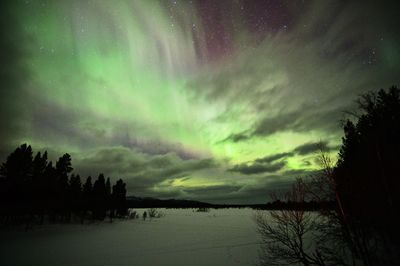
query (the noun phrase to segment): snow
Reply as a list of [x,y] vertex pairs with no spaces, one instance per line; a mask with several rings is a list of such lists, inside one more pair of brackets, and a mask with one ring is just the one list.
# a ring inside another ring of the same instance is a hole
[[[250,209],[224,209],[216,210],[212,209],[208,212],[196,212],[192,209],[158,209],[166,214],[163,218],[147,219],[122,220],[111,223],[107,221],[94,224],[46,225],[38,226],[30,231],[4,229],[0,231],[0,265],[132,265],[255,265],[258,261],[258,251],[260,240],[253,218],[254,211]],[[137,212],[141,215],[146,210],[138,208]]]

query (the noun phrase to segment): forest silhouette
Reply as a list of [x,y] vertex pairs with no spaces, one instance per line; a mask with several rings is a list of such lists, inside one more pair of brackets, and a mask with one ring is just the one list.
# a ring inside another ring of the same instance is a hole
[[72,173],[71,156],[66,153],[57,160],[54,167],[52,161],[48,161],[47,150],[42,154],[38,151],[34,157],[31,145],[23,144],[10,154],[0,168],[0,211],[1,221],[6,224],[29,224],[35,222],[43,223],[44,219],[48,218],[50,222],[69,222],[74,219],[79,219],[82,223],[85,219],[102,220],[108,216],[112,218],[125,216],[127,211],[126,202],[126,185],[121,178],[111,187],[110,178],[105,179],[104,174],[99,174],[98,178],[93,182],[89,175],[83,185],[80,175]]

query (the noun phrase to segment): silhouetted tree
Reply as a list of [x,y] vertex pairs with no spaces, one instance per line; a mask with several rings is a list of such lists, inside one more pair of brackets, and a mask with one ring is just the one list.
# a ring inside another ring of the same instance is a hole
[[119,179],[113,187],[112,195],[114,207],[116,210],[116,215],[119,216],[125,216],[127,212],[126,201],[126,185],[123,181],[122,179]]
[[[84,211],[82,216],[86,216],[84,215],[88,212],[86,211],[92,210],[93,202],[93,189],[92,180],[91,176],[88,176],[84,185],[83,184],[82,193],[82,203]],[[82,223],[84,217],[82,217]]]
[[70,213],[69,198],[69,179],[68,175],[73,169],[71,166],[71,159],[70,155],[66,153],[61,157],[57,160],[55,169],[57,177],[56,184],[56,188],[57,196],[56,194],[58,204],[58,208],[62,213],[69,209],[69,212],[64,213],[64,217],[62,218],[69,220],[71,216]]
[[361,113],[357,115],[355,121],[349,120],[345,121],[343,142],[339,155],[339,159],[333,173],[340,198],[343,204],[344,217],[350,230],[354,248],[356,252],[366,265],[376,265],[384,263],[381,253],[391,251],[393,247],[400,246],[400,219],[398,213],[400,206],[400,182],[398,168],[400,164],[400,90],[396,87],[392,87],[388,91],[382,90],[362,95],[358,102]]
[[83,209],[82,202],[82,186],[79,174],[75,176],[73,173],[70,178],[69,194],[72,211],[77,212],[82,209]]
[[106,181],[105,187],[106,193],[106,197],[109,198],[111,197],[111,189],[110,178],[108,177]]
[[6,198],[14,200],[28,200],[31,193],[32,173],[32,149],[30,145],[24,144],[19,147],[12,153],[8,156],[6,162],[2,164],[0,169],[0,173],[4,176],[7,189],[7,194]]
[[33,198],[34,201],[41,201],[45,200],[47,185],[45,177],[45,171],[48,163],[47,160],[47,151],[45,151],[43,155],[43,157],[40,152],[37,153],[33,160],[32,172]]
[[103,174],[100,174],[95,182],[93,186],[94,207],[94,217],[100,219],[104,219],[106,212],[106,192],[105,179]]
[[57,193],[57,177],[56,170],[53,166],[52,162],[50,161],[47,165],[44,171],[45,193],[44,197],[48,202],[52,202],[56,199]]
[[59,196],[63,198],[64,197],[66,196],[68,188],[68,174],[73,170],[71,166],[71,159],[69,155],[68,154],[64,154],[63,156],[59,158],[56,164],[55,171],[56,169],[58,188]]
[[106,181],[105,188],[105,202],[106,210],[109,210],[110,212],[110,217],[113,218],[114,214],[112,209],[110,208],[112,207],[111,196],[112,191],[111,188],[110,178],[108,177]]
[[83,196],[88,199],[89,198],[91,197],[93,187],[92,184],[91,176],[88,176],[84,185],[83,186]]
[[67,153],[60,157],[56,163],[56,169],[58,173],[59,174],[65,176],[66,176],[73,170],[71,162],[71,156]]
[[74,199],[79,200],[81,197],[82,188],[81,181],[79,173],[78,175],[71,175],[70,180],[70,189],[71,197]]
[[335,162],[328,152],[325,146],[320,143],[316,161],[320,167],[320,170],[310,176],[305,184],[306,184],[310,200],[318,206],[318,220],[316,228],[317,233],[314,240],[316,245],[320,247],[320,252],[330,261],[332,265],[354,265],[356,258],[353,252],[353,246],[349,240],[350,234],[345,217],[342,201],[338,191],[337,185],[334,179],[334,174]]

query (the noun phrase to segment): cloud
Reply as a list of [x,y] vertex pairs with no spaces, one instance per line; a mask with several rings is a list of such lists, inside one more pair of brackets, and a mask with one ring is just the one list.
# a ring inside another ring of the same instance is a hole
[[209,191],[207,187],[193,187],[189,189],[185,189],[185,193],[181,196],[193,199],[207,201],[215,203],[247,204],[261,203],[265,203],[271,200],[270,196],[274,193],[278,193],[278,194],[287,192],[291,187],[297,177],[302,177],[306,178],[315,173],[315,170],[299,169],[295,170],[287,170],[280,174],[267,174],[254,179],[257,182],[250,183],[246,182],[240,183],[235,181],[230,184],[215,186],[211,186]]
[[125,136],[125,140],[121,142],[125,145],[125,147],[137,149],[147,154],[153,155],[157,155],[171,153],[175,153],[181,158],[185,160],[192,159],[197,159],[203,155],[190,150],[185,148],[181,143],[173,142],[165,140],[159,137],[152,139],[133,137]]
[[[195,93],[194,99],[204,98],[212,104],[223,106],[223,116],[218,116],[218,123],[229,125],[238,121],[243,121],[242,125],[228,133],[221,140],[237,143],[257,138],[268,137],[281,132],[295,132],[306,133],[314,130],[327,135],[341,136],[340,121],[343,117],[343,111],[354,109],[354,100],[358,95],[367,91],[400,82],[399,76],[395,72],[400,70],[398,65],[390,65],[386,58],[386,43],[399,43],[398,38],[391,34],[385,34],[382,41],[380,27],[389,21],[399,20],[393,13],[386,14],[385,9],[371,2],[361,3],[327,1],[323,3],[317,2],[310,2],[300,19],[289,30],[268,34],[259,45],[240,54],[233,62],[216,71],[209,72],[188,84],[188,88]],[[354,12],[354,10],[363,10],[363,12]],[[399,31],[391,28],[387,31]],[[370,20],[371,15],[375,20]]]
[[279,153],[270,155],[260,158],[254,160],[246,163],[238,164],[227,170],[233,172],[237,172],[248,175],[264,173],[273,173],[278,171],[282,169],[286,166],[286,161],[281,159],[286,159],[295,155],[295,152],[285,152],[283,153]]
[[261,158],[255,160],[255,162],[262,163],[270,163],[283,158],[287,158],[292,156],[295,155],[291,152],[283,152],[285,153],[280,153],[274,154]]
[[271,173],[276,172],[280,170],[285,166],[285,162],[271,163],[262,163],[254,162],[256,163],[247,164],[247,163],[236,165],[233,168],[229,169],[229,171],[242,173],[247,175],[265,173]]
[[187,193],[196,195],[196,197],[204,196],[206,197],[210,195],[219,195],[217,194],[223,195],[236,192],[240,190],[243,187],[239,185],[230,185],[226,184],[228,185],[216,185],[212,186],[194,187],[189,187],[187,188],[183,187],[182,190]]
[[294,152],[300,155],[306,155],[320,151],[320,150],[327,151],[335,150],[338,147],[332,147],[328,145],[328,142],[324,141],[320,141],[322,142],[312,142],[306,143],[297,147],[293,150]]
[[239,190],[234,195],[230,194],[225,201],[229,202],[229,200],[234,201],[245,203],[252,203],[256,202],[260,203],[264,203],[272,199],[269,197],[274,193],[285,193],[290,189],[296,178],[303,177],[301,178],[306,178],[316,173],[316,170],[299,169],[295,170],[288,170],[284,171],[280,174],[267,175],[259,179],[258,182],[251,184],[246,184]]
[[312,130],[321,130],[326,132],[338,134],[341,130],[341,122],[343,119],[344,115],[343,111],[352,109],[350,102],[346,107],[341,105],[338,109],[326,110],[322,108],[320,113],[316,113],[314,109],[318,106],[300,107],[295,111],[288,113],[280,113],[272,117],[268,116],[263,118],[259,117],[257,122],[256,122],[247,130],[237,133],[232,134],[225,138],[222,142],[228,141],[237,142],[245,141],[257,137],[263,137],[270,136],[276,133],[287,132],[308,132]]
[[248,131],[243,131],[245,132],[235,133],[237,134],[232,134],[227,137],[221,141],[220,142],[230,141],[234,142],[238,142],[248,140],[250,137],[250,133],[249,135]]
[[89,175],[95,176],[99,173],[103,173],[107,176],[114,178],[123,178],[126,183],[130,194],[139,195],[147,195],[147,193],[154,194],[157,187],[161,186],[161,183],[171,180],[172,181],[176,178],[187,176],[201,170],[218,167],[218,163],[214,160],[210,158],[184,160],[175,153],[170,153],[159,155],[150,155],[137,150],[119,146],[121,147],[103,148],[99,149],[84,155],[80,154],[72,154],[75,171],[85,177]]

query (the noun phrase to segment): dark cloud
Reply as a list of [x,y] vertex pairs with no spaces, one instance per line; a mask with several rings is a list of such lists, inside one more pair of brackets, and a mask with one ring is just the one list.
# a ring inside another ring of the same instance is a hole
[[282,113],[272,117],[267,117],[257,122],[249,129],[242,132],[230,135],[221,142],[229,141],[236,142],[246,141],[255,137],[265,137],[273,134],[287,131],[302,132],[307,132],[311,130],[322,130],[331,134],[341,134],[341,122],[344,118],[344,111],[349,110],[353,108],[351,101],[347,106],[348,107],[342,106],[336,110],[324,111],[322,108],[321,112],[316,113],[315,110],[316,106],[310,106],[306,108],[304,106],[293,112],[289,113]]
[[133,137],[129,137],[127,134],[122,142],[125,147],[137,149],[147,154],[154,155],[166,154],[171,152],[177,154],[181,158],[186,160],[191,159],[198,159],[200,155],[185,148],[181,143],[171,142],[161,139],[163,138],[148,139]]
[[283,158],[287,158],[292,156],[295,155],[291,152],[286,152],[284,153],[280,153],[271,155],[261,158],[255,160],[255,162],[262,163],[270,163]]
[[270,135],[279,131],[285,131],[283,130],[293,129],[293,127],[299,117],[302,115],[296,112],[291,112],[293,113],[288,113],[283,115],[279,115],[271,118],[265,118],[258,123],[253,131],[251,135],[254,136],[265,136]]
[[217,186],[194,187],[190,187],[188,188],[182,187],[182,190],[187,193],[196,195],[196,197],[203,196],[209,196],[210,194],[217,195],[224,195],[232,193],[239,191],[242,187],[243,186],[237,185],[219,185]]
[[[114,178],[123,178],[127,184],[129,194],[139,195],[154,194],[154,188],[163,185],[160,183],[172,181],[177,178],[181,178],[198,171],[219,166],[216,161],[210,158],[202,159],[181,159],[178,155],[171,153],[160,155],[150,155],[137,150],[131,149],[124,147],[114,147],[112,148],[103,148],[86,155],[74,154],[77,158],[73,159],[73,164],[76,172],[84,176],[90,175],[95,176],[99,173],[103,173],[107,176]],[[172,189],[170,186],[168,189]]]
[[85,176],[91,175],[95,175],[101,172],[107,175],[112,175],[116,178],[126,174],[134,174],[143,171],[147,161],[146,156],[140,152],[136,152],[126,148],[120,147],[113,147],[111,148],[103,148],[89,153],[85,155],[79,154],[72,154],[75,171]]
[[286,161],[280,159],[286,159],[296,154],[292,152],[286,152],[284,153],[279,153],[256,159],[250,162],[239,164],[228,170],[232,172],[237,172],[248,175],[264,173],[273,173],[278,171],[282,169],[286,166]]
[[288,131],[301,132],[306,132],[317,129],[327,132],[339,134],[341,131],[341,122],[344,117],[344,111],[352,109],[352,103],[349,103],[347,107],[344,106],[338,107],[338,109],[326,111],[320,109],[322,112],[315,112],[316,106],[311,105],[307,107],[303,106],[297,110],[289,113],[282,113],[272,117],[267,117],[257,122],[248,130],[236,134],[232,134],[221,142],[228,141],[237,142],[249,140],[254,137],[262,137],[269,136],[276,133]]
[[228,137],[217,143],[228,141],[237,142],[244,141],[250,138],[250,134],[249,136],[248,131],[244,131],[244,132],[229,135]]
[[283,113],[271,118],[270,117],[263,119],[256,125],[251,134],[251,136],[267,136],[279,132],[285,131],[306,132],[317,129],[332,133],[337,133],[341,131],[340,122],[343,117],[343,111],[347,110],[351,108],[350,102],[348,106],[337,105],[334,110],[328,110],[319,107],[320,112],[315,112],[315,108],[319,108],[314,104],[300,106],[297,110],[289,113]]
[[[337,150],[337,147],[332,147],[328,145],[328,142],[324,141],[319,142],[313,142],[304,144],[297,147],[291,152],[287,152],[274,154],[253,160],[253,161],[236,165],[232,168],[227,171],[236,172],[248,175],[266,173],[274,173],[278,171],[283,169],[286,165],[286,159],[298,155],[307,155],[315,152],[321,149],[321,148],[325,151]],[[306,160],[303,160],[303,166],[310,166],[310,162]],[[284,176],[288,174],[292,175],[294,173],[286,171],[281,174]],[[302,174],[300,171],[298,174]]]
[[270,175],[266,176],[260,180],[255,184],[246,184],[235,194],[226,195],[226,199],[221,197],[220,200],[227,202],[234,201],[242,203],[264,203],[270,201],[272,194],[282,194],[288,191],[291,187],[296,179],[300,177],[306,179],[317,172],[314,170],[298,169],[296,170],[285,170],[282,174],[276,175]]
[[293,150],[294,152],[300,155],[306,155],[310,154],[315,153],[322,150],[323,151],[331,151],[337,149],[337,147],[333,147],[329,146],[327,141],[322,141],[318,142],[312,142],[306,143],[297,147]]
[[262,163],[254,162],[256,163],[249,164],[245,163],[243,164],[235,165],[233,168],[229,169],[229,171],[242,173],[247,175],[265,173],[271,173],[276,172],[280,170],[285,166],[285,162],[269,163]]
[[268,175],[260,178],[256,183],[250,184],[237,184],[222,186],[216,186],[214,190],[210,190],[208,191],[206,187],[195,187],[186,191],[186,196],[198,200],[203,200],[215,203],[225,203],[244,204],[265,203],[271,200],[271,194],[282,194],[288,191],[294,183],[295,179],[299,177],[306,178],[314,174],[315,171],[303,169],[284,171],[283,174],[277,175]]
[[271,195],[276,193],[285,192],[289,190],[294,182],[294,179],[282,179],[280,180],[276,180],[268,182],[263,184],[259,184],[256,186],[245,186],[238,197],[239,198],[241,198],[243,202],[244,201],[249,197],[253,197],[258,199],[257,203],[265,203],[271,200]]

